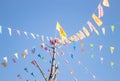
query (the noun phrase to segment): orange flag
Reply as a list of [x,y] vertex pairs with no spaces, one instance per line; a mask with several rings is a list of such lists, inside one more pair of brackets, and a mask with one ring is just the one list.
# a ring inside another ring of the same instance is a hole
[[104,23],[93,13],[92,16],[93,19],[99,27]]

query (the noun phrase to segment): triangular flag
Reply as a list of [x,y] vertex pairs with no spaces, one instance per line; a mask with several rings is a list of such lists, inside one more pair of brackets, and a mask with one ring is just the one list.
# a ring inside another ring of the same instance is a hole
[[98,6],[98,18],[100,18],[104,16],[104,10],[102,5],[100,3]]
[[89,21],[87,21],[87,23],[92,33],[93,31],[94,30],[96,29],[94,25]]
[[35,35],[32,33],[30,33],[34,40],[35,39],[36,39]]
[[98,36],[99,34],[99,33],[97,29],[95,29],[94,31]]
[[72,53],[71,56],[72,60],[74,57]]
[[2,34],[2,26],[0,26],[0,34]]
[[23,69],[28,73],[28,69],[26,68]]
[[103,45],[99,45],[99,50],[101,51],[103,47]]
[[105,28],[102,28],[102,32],[104,36],[105,34]]
[[67,35],[60,24],[59,23],[58,21],[56,27],[56,28],[59,32],[60,35],[62,39],[67,39]]
[[107,0],[103,0],[103,4],[105,7],[109,7],[110,5],[109,6],[109,1]]
[[101,63],[103,63],[104,59],[105,58],[101,57],[100,58]]
[[80,31],[77,33],[76,34],[79,38],[81,40],[85,38],[86,37],[84,33],[81,31]]
[[35,65],[35,61],[31,61],[31,64]]
[[86,28],[84,27],[83,26],[83,30],[85,34],[87,37],[91,35],[90,34]]
[[95,81],[96,77],[95,74],[94,76],[93,74],[92,76]]
[[38,54],[38,57],[41,58],[41,56],[42,55]]
[[69,61],[67,60],[64,61],[66,62],[64,63],[69,64]]
[[70,74],[73,74],[73,69],[70,69]]
[[17,59],[18,59],[18,53],[16,53],[14,54]]
[[35,48],[32,48],[31,52],[34,54],[35,52]]
[[99,27],[103,24],[101,20],[93,13],[92,16],[93,19]]
[[31,75],[34,76],[34,73],[32,71]]
[[111,29],[113,33],[114,32],[115,26],[113,25],[111,25]]
[[111,60],[110,64],[112,68],[113,68],[113,67],[115,63],[112,61]]
[[13,29],[9,28],[8,27],[9,35],[12,36],[12,30]]
[[18,73],[17,78],[22,79],[21,75],[19,74]]
[[14,58],[12,59],[13,63],[16,63],[16,60]]
[[90,44],[90,47],[93,48],[94,46],[94,44]]
[[28,36],[27,32],[24,31],[25,36],[28,38]]
[[8,58],[7,57],[3,57],[4,62],[7,63],[8,62]]
[[21,34],[20,30],[16,30],[17,34],[20,35],[21,35]]
[[111,55],[112,54],[113,54],[115,48],[112,46],[110,46]]
[[45,36],[41,35],[41,41],[44,41],[44,37]]
[[6,62],[1,63],[2,66],[5,67],[7,66]]

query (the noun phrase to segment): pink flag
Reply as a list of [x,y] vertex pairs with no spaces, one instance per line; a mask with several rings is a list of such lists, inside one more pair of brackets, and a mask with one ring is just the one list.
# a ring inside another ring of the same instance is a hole
[[8,27],[9,35],[12,36],[12,30],[13,29],[9,28]]
[[94,25],[89,21],[87,23],[91,31],[91,32],[96,29]]
[[98,6],[98,18],[100,18],[104,16],[104,10],[102,5],[100,3]]

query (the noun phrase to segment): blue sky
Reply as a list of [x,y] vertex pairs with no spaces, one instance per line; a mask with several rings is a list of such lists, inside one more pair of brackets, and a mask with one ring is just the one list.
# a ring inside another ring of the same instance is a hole
[[[3,57],[7,57],[8,59],[7,67],[5,68],[0,65],[0,81],[9,81],[7,80],[14,81],[36,81],[34,80],[40,81],[44,81],[40,73],[37,68],[33,65],[31,63],[32,60],[36,59],[39,63],[41,67],[44,71],[47,77],[49,75],[48,70],[50,67],[50,56],[45,50],[40,48],[41,41],[40,38],[35,39],[34,40],[30,34],[31,33],[42,35],[44,35],[46,43],[47,42],[48,42],[46,38],[47,36],[52,38],[56,35],[58,37],[60,37],[58,31],[56,34],[56,24],[58,20],[69,37],[74,34],[80,30],[82,30],[83,25],[84,26],[90,31],[89,27],[86,24],[88,20],[91,21],[99,32],[99,36],[94,32],[92,32],[90,36],[81,41],[80,39],[78,42],[74,42],[59,49],[58,48],[58,52],[64,51],[64,55],[63,57],[60,53],[57,57],[57,61],[59,65],[59,69],[60,73],[57,78],[58,81],[74,81],[74,78],[77,78],[78,81],[94,81],[93,76],[94,74],[96,77],[95,81],[119,81],[120,79],[119,74],[120,76],[120,53],[120,39],[119,34],[120,19],[119,0],[109,0],[110,6],[109,8],[103,6],[104,10],[104,17],[101,18],[103,25],[100,27],[98,27],[91,17],[92,13],[98,14],[97,13],[97,9],[98,5],[102,0],[67,0],[33,0],[35,1],[29,0],[0,0],[0,24],[2,27],[2,34],[0,34],[0,63],[4,62],[3,61]],[[25,59],[22,58],[21,55],[25,49],[29,49],[29,53]],[[12,60],[14,58],[14,53],[16,53],[16,51],[19,55],[19,59],[16,59],[16,63],[13,63]],[[115,48],[114,52],[112,55],[110,51],[110,46],[116,47]],[[8,28],[9,26],[12,30],[12,36],[9,36]],[[30,52],[32,48],[36,48],[35,55]],[[101,30],[104,27],[106,29],[106,33],[104,36]],[[44,61],[42,60],[37,56],[39,54],[46,59]],[[115,25],[115,29],[114,32],[111,31],[111,25]],[[20,36],[16,33],[17,28],[18,30],[22,32]],[[115,63],[113,67],[109,66],[111,61]],[[24,31],[28,32],[28,38],[24,35]],[[104,57],[104,59],[103,63],[101,63],[100,58],[100,57]],[[84,41],[84,47],[81,47],[80,43]],[[99,45],[103,45],[103,47],[101,51],[99,49]],[[20,79],[16,76],[19,74],[21,75],[22,79]],[[24,68],[27,68],[29,72],[28,73],[24,71]],[[70,72],[70,68],[71,69],[73,70],[73,74],[71,76]],[[69,64],[65,64],[65,60],[69,60]],[[81,50],[84,49],[86,53],[82,54]],[[93,48],[90,47],[90,44],[94,44]],[[91,54],[94,54],[94,58],[91,58]],[[79,66],[78,61],[82,62]],[[73,58],[71,58],[71,53],[73,54]],[[85,71],[86,67],[88,71],[86,73]],[[34,74],[34,76],[31,75],[32,71]],[[77,48],[74,51],[73,47]]]

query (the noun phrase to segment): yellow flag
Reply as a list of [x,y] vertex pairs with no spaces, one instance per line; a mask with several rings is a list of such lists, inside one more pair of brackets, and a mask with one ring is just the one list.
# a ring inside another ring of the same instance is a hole
[[92,14],[92,17],[94,21],[95,21],[98,26],[101,26],[103,24],[101,20],[94,14]]
[[83,35],[80,33],[76,33],[76,34],[81,40],[84,39]]
[[61,38],[66,39],[67,37],[67,35],[60,24],[58,23],[60,22],[57,22],[56,29],[59,31]]
[[112,46],[110,46],[111,55],[112,54],[113,54],[115,48]]
[[105,7],[109,7],[109,1],[107,0],[103,0],[103,4]]
[[87,37],[91,35],[90,34],[86,28],[84,27],[83,26],[83,30]]

